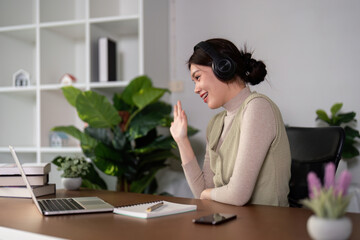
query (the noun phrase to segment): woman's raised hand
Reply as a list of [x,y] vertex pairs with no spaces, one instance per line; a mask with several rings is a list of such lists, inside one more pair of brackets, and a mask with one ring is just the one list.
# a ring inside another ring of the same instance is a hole
[[187,139],[187,125],[188,127],[187,121],[187,117],[183,109],[182,108],[181,103],[179,100],[176,105],[174,107],[174,119],[172,123],[171,124],[170,131],[172,136],[177,143],[185,139]]

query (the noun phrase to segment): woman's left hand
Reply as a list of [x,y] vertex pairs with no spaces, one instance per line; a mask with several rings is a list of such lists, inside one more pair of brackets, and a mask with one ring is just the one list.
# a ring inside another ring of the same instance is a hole
[[210,189],[206,189],[203,191],[202,192],[200,196],[200,199],[210,199],[211,201],[211,192],[212,188],[208,188]]

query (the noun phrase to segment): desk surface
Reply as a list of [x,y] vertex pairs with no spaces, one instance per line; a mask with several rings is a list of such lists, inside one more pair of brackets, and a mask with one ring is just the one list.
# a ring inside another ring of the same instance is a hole
[[[309,210],[301,209],[252,205],[243,207],[237,207],[206,200],[180,198],[165,196],[161,196],[105,191],[93,191],[87,190],[73,191],[57,190],[56,197],[98,196],[113,205],[117,206],[138,203],[155,200],[163,200],[187,204],[195,204],[199,207],[197,211],[150,219],[141,219],[108,213],[103,213],[59,216],[43,217],[38,211],[30,199],[0,198],[0,226],[8,227],[31,232],[72,239],[201,239],[299,239],[309,239],[306,229],[306,221],[311,214]],[[237,220],[216,226],[200,225],[192,223],[192,219],[216,212],[237,214]],[[360,214],[349,214],[348,215],[353,221],[353,231],[350,239],[360,239],[360,218]]]

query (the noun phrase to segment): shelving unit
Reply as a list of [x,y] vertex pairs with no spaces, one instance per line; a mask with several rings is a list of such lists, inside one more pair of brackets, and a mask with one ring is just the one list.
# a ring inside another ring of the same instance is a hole
[[[2,162],[12,162],[11,156],[8,149],[8,145],[13,145],[24,162],[50,162],[55,155],[81,154],[78,140],[70,138],[67,146],[60,148],[50,147],[49,140],[50,128],[61,125],[74,125],[82,130],[84,125],[78,117],[75,109],[68,104],[61,91],[60,78],[66,73],[72,74],[78,80],[73,85],[80,89],[97,91],[110,97],[116,92],[121,92],[131,79],[142,74],[146,74],[152,78],[155,86],[167,88],[169,79],[168,56],[168,0],[18,0],[1,0],[0,5],[0,155]],[[118,73],[116,82],[98,82],[98,50],[97,45],[98,37],[110,37],[116,41],[117,45]],[[20,69],[27,71],[30,75],[30,86],[24,87],[13,87],[13,74]],[[153,55],[154,50],[159,50],[161,58]]]

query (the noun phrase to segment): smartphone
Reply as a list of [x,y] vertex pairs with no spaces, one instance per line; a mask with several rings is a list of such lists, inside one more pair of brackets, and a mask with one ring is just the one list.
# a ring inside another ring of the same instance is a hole
[[194,224],[195,223],[204,224],[216,225],[229,221],[233,219],[236,219],[237,216],[234,214],[228,214],[218,213],[214,213],[214,214],[203,216],[197,219],[193,219]]

